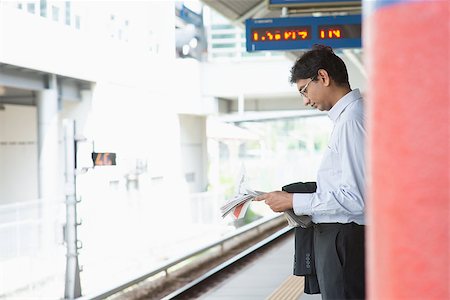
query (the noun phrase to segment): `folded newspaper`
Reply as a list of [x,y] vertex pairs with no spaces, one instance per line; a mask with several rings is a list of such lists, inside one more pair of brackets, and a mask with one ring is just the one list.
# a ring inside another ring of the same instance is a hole
[[312,220],[311,216],[305,215],[296,215],[293,209],[288,209],[290,210],[284,211],[284,215],[286,218],[290,227],[299,227],[306,228],[311,226],[312,224]]
[[[239,219],[244,217],[249,206],[251,202],[255,197],[259,195],[264,194],[264,192],[250,190],[246,189],[244,192],[240,193],[221,207],[221,212],[223,218],[229,214],[232,213],[235,219]],[[306,215],[302,215],[300,216],[296,215],[292,209],[290,209],[286,211],[285,210],[284,215],[288,222],[289,226],[293,227],[297,227],[299,226],[304,228],[308,227],[312,224],[311,217]]]
[[223,218],[231,212],[235,219],[239,219],[245,216],[245,214],[252,200],[258,195],[263,194],[263,192],[248,190],[248,189],[243,192],[237,195],[223,206],[221,208],[221,212]]

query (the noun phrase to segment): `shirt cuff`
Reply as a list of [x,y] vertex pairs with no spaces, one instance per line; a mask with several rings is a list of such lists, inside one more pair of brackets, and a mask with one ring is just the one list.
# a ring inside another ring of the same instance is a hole
[[312,193],[294,193],[293,196],[293,209],[295,214],[298,215],[312,215],[312,199],[314,194]]

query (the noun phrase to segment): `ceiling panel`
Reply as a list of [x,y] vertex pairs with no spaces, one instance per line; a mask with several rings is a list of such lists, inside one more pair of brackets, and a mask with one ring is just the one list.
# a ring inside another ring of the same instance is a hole
[[243,16],[247,15],[253,11],[257,12],[259,10],[264,8],[266,4],[266,0],[206,0],[202,0],[204,3],[217,11],[232,21],[240,20]]

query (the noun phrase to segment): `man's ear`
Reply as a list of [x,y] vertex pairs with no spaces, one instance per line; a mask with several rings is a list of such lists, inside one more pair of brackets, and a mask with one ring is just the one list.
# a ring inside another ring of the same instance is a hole
[[324,69],[319,69],[318,72],[318,80],[324,84],[324,86],[329,86],[330,84],[331,79],[330,78],[327,71]]

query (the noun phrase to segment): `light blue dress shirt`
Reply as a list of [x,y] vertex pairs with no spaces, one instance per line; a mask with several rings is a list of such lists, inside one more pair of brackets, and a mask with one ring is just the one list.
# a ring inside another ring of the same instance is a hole
[[347,223],[354,222],[361,225],[365,224],[364,214],[365,210],[365,139],[366,135],[364,111],[362,96],[357,88],[344,96],[331,108],[328,114],[334,125],[327,148],[318,171],[317,180],[317,193],[307,194],[294,193],[293,198],[293,210],[298,215],[311,215],[313,223]]

